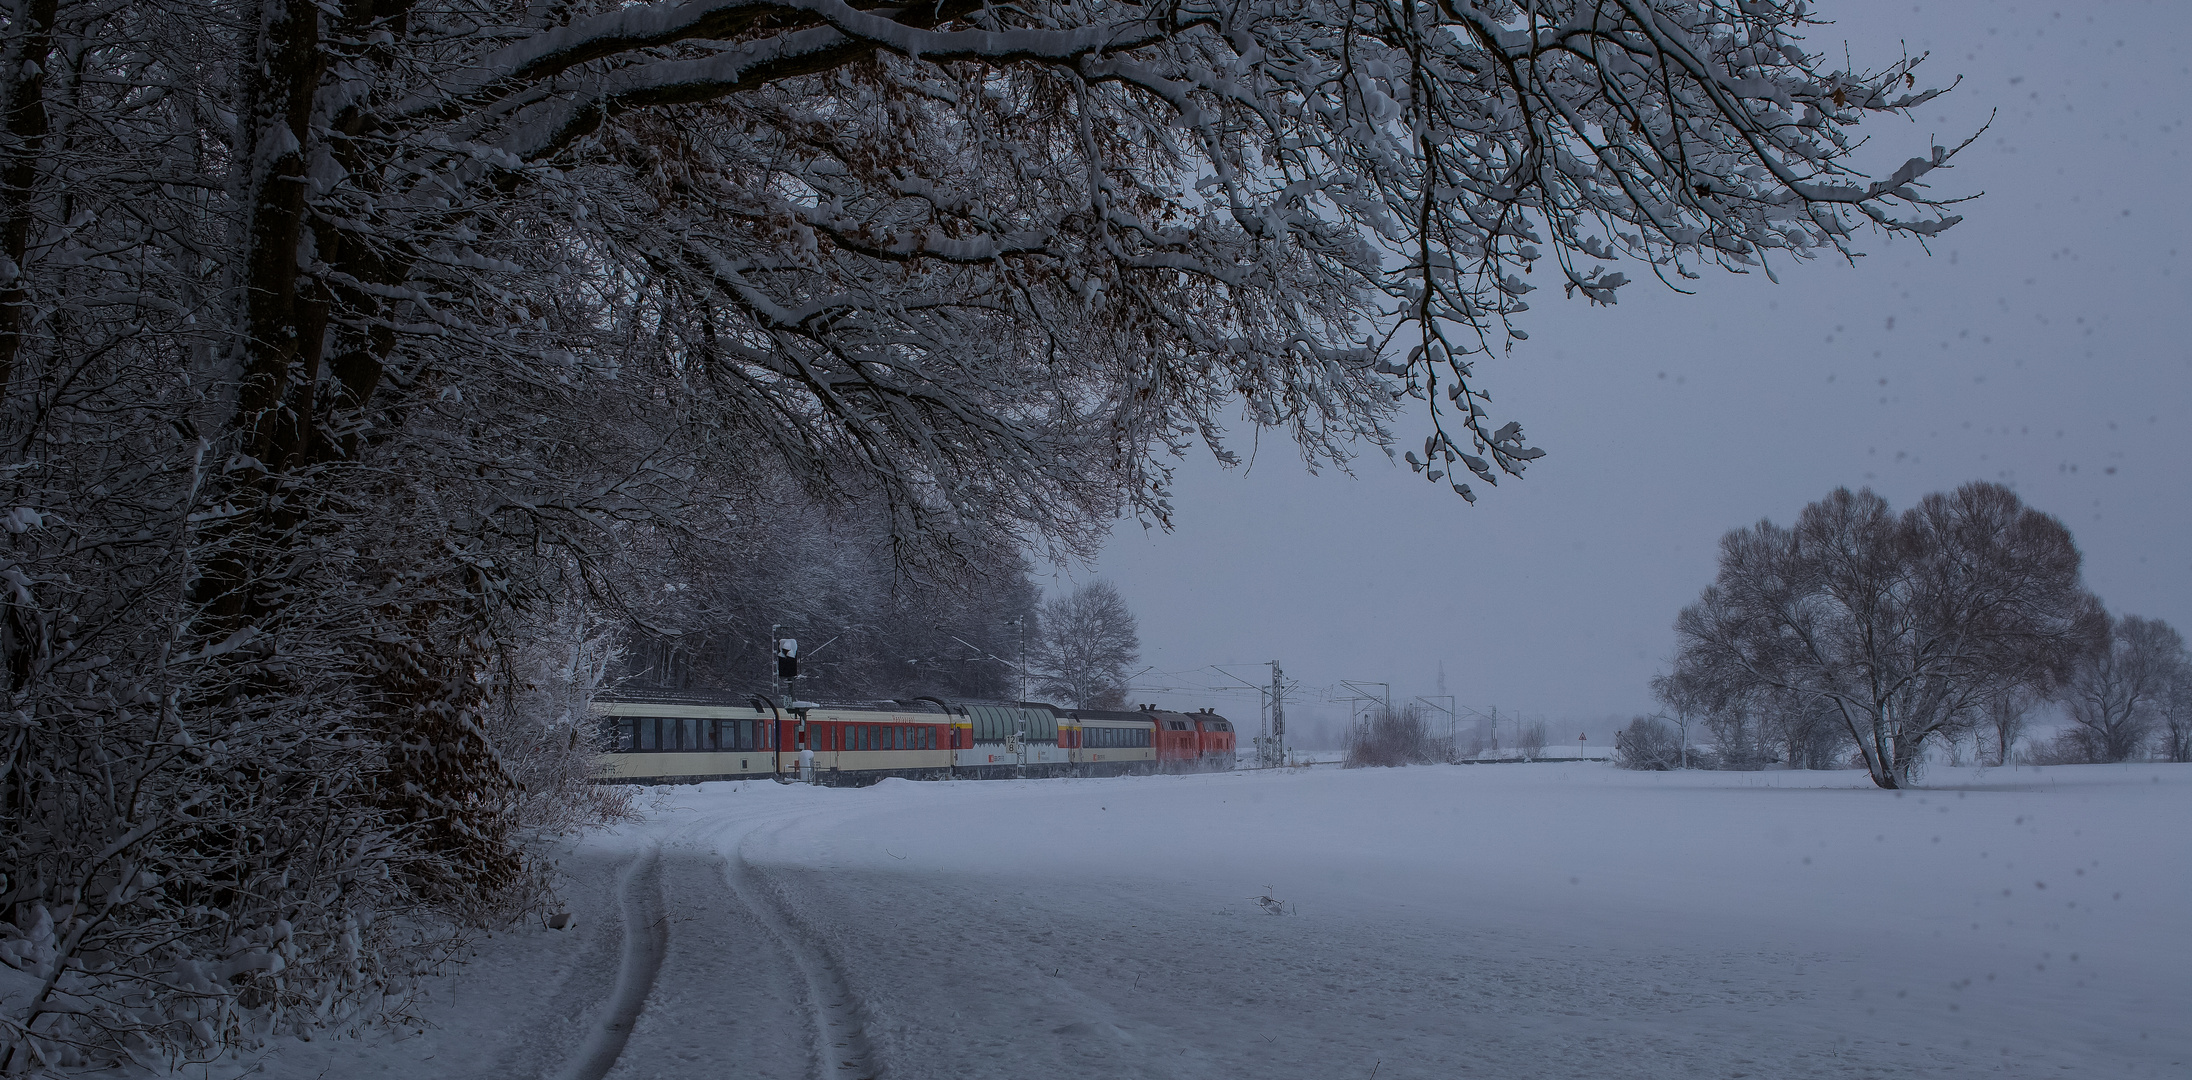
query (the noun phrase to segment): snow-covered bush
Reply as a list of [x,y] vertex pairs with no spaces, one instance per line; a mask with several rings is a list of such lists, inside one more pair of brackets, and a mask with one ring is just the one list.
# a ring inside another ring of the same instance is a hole
[[590,708],[595,693],[608,688],[609,675],[620,659],[621,623],[576,600],[540,609],[520,627],[520,644],[510,652],[509,698],[487,715],[486,735],[501,754],[514,786],[514,826],[528,835],[558,835],[636,815],[633,787],[599,783],[604,740]]
[[1348,728],[1343,763],[1346,768],[1385,767],[1446,762],[1456,758],[1451,741],[1433,734],[1428,714],[1419,704],[1407,703],[1397,707],[1377,706]]
[[1656,717],[1638,716],[1616,733],[1614,760],[1619,767],[1633,769],[1663,771],[1682,767],[1683,755],[1680,740],[1674,726]]
[[1543,720],[1524,722],[1519,725],[1516,741],[1516,750],[1527,760],[1534,761],[1543,757],[1548,739],[1547,725]]

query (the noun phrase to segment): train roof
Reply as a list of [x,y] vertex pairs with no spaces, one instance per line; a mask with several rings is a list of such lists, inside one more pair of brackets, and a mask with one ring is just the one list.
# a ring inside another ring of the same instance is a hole
[[645,687],[617,687],[596,692],[594,700],[605,703],[758,708],[766,712],[768,700],[766,695],[750,692],[722,690],[679,690]]
[[[619,687],[597,693],[594,700],[604,704],[650,704],[694,707],[745,708],[766,712],[771,710],[771,698],[765,694],[748,691],[686,689],[678,690],[643,687]],[[942,713],[947,710],[933,699],[834,699],[818,701],[805,701],[787,695],[774,703],[777,709],[788,710],[796,703],[822,710],[839,711],[870,711],[904,713]]]
[[1152,718],[1148,710],[1120,710],[1072,709],[1066,710],[1061,714],[1077,720],[1087,720],[1149,723]]

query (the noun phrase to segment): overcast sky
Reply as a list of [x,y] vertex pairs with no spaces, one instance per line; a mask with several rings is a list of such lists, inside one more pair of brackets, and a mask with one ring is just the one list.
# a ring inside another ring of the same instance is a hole
[[[1348,475],[1308,476],[1290,443],[1266,437],[1252,467],[1227,471],[1196,457],[1179,471],[1177,528],[1168,535],[1123,522],[1097,562],[1059,580],[1111,579],[1139,616],[1149,688],[1223,686],[1211,664],[1260,683],[1274,658],[1302,685],[1291,716],[1346,715],[1325,693],[1343,678],[1391,683],[1397,699],[1433,693],[1440,666],[1459,704],[1553,719],[1557,739],[1607,738],[1608,718],[1651,709],[1646,683],[1673,651],[1672,618],[1712,578],[1718,537],[1763,517],[1783,523],[1838,485],[1873,487],[1900,510],[1924,494],[1981,478],[2001,480],[2070,526],[2086,556],[2086,581],[2114,611],[2155,616],[2192,631],[2192,506],[2186,498],[2186,462],[2192,455],[2192,301],[2180,248],[2188,245],[2185,117],[2192,102],[2192,4],[1926,4],[1825,1],[1814,6],[1838,25],[1812,34],[1812,49],[1850,50],[1861,66],[1881,66],[1904,48],[1932,53],[1920,76],[1964,83],[1909,122],[1882,119],[1860,129],[1891,164],[1992,125],[1935,188],[1982,195],[1928,255],[1918,244],[1867,237],[1857,266],[1820,259],[1768,280],[1709,274],[1690,297],[1641,280],[1610,310],[1539,291],[1512,355],[1479,365],[1498,420],[1517,419],[1548,456],[1470,505],[1370,450]],[[1254,724],[1256,695],[1137,692],[1135,700],[1218,708]]]

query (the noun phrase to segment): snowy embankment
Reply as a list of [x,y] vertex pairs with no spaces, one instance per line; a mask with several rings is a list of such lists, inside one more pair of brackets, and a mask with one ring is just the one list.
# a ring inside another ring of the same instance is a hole
[[[1056,781],[884,785],[856,791],[725,784],[660,792],[647,822],[586,840],[565,857],[578,929],[498,935],[426,1004],[424,1032],[280,1046],[263,1064],[269,1077],[1177,1077],[1342,1078],[2191,1076],[2192,767],[2148,766],[1936,771],[1926,791],[1883,793],[1857,773],[1627,773],[1582,763],[1512,769],[1449,767]],[[1263,913],[1267,885],[1284,914]]]

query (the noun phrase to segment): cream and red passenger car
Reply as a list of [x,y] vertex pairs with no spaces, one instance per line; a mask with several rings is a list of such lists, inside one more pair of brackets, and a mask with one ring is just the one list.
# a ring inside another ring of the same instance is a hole
[[[1038,702],[959,701],[936,698],[825,704],[775,701],[765,696],[686,691],[619,690],[595,701],[604,755],[601,778],[612,783],[695,783],[712,780],[771,778],[858,786],[889,777],[951,779],[1110,775],[1233,765],[1231,725],[1216,714],[1062,709]],[[811,751],[811,775],[803,751]]]

